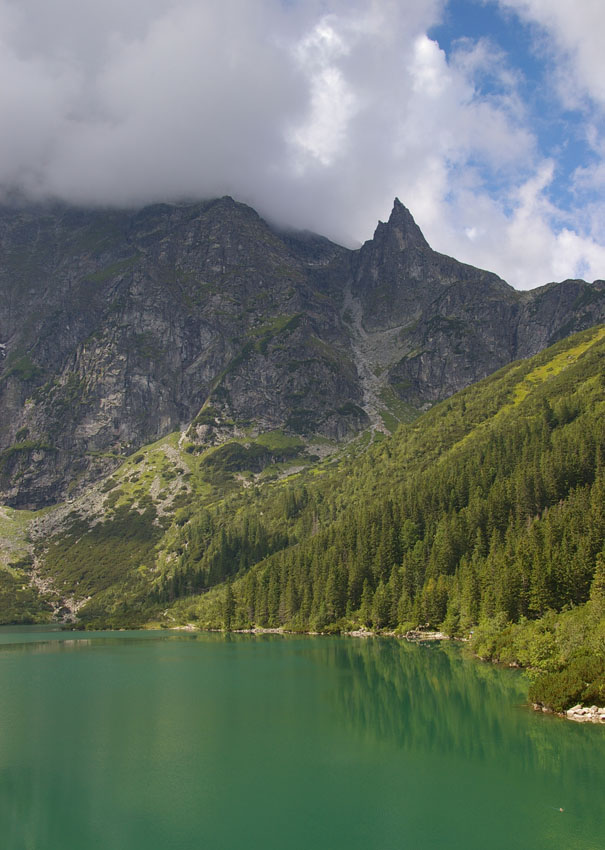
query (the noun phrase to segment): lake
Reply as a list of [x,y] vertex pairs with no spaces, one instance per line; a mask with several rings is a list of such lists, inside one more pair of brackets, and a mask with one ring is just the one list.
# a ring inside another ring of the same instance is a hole
[[527,684],[523,674],[475,662],[454,645],[416,645],[387,639],[199,634],[159,632],[79,633],[4,627],[0,631],[0,819],[3,850],[198,850],[278,850],[381,850],[555,848],[597,850],[605,849],[605,728],[535,714],[525,706]]

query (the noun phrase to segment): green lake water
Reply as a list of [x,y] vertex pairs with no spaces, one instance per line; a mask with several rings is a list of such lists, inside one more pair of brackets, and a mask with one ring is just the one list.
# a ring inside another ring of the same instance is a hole
[[605,729],[535,714],[525,706],[527,682],[520,673],[473,662],[456,647],[437,644],[419,646],[393,640],[136,632],[110,633],[66,633],[7,627],[0,629],[0,846],[5,850],[273,850],[421,850],[425,848],[501,850],[603,850],[605,846]]

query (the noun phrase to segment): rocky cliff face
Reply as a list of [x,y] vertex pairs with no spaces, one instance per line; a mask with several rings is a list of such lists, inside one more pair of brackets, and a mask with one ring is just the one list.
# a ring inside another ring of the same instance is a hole
[[386,330],[391,341],[387,362],[375,364],[387,368],[389,381],[399,397],[419,407],[438,401],[493,372],[515,359],[531,356],[561,338],[603,320],[605,316],[605,282],[563,281],[529,292],[518,292],[495,275],[464,264],[433,251],[427,244],[409,212],[396,200],[389,222],[378,226],[373,239],[364,245],[355,260],[353,291],[363,306],[364,324],[371,337],[384,337]]
[[183,206],[158,205],[138,211],[85,211],[66,208],[3,209],[0,218],[0,499],[15,506],[39,506],[54,502],[110,470],[124,454],[192,421],[191,439],[210,440],[207,424],[253,432],[280,428],[298,434],[340,440],[372,424],[381,428],[379,409],[398,399],[419,408],[441,399],[516,358],[532,354],[559,338],[605,318],[605,282],[568,281],[519,294],[497,277],[433,252],[404,206],[396,201],[391,217],[359,251],[349,251],[315,235],[277,232],[246,206],[225,198],[207,203]]

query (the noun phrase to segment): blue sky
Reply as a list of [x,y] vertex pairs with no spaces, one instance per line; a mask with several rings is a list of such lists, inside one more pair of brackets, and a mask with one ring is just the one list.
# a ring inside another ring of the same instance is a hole
[[78,204],[128,206],[231,194],[278,223],[315,230],[352,247],[371,237],[378,219],[387,219],[395,196],[408,206],[434,249],[495,272],[520,289],[568,277],[605,278],[605,7],[599,0],[132,0],[0,0],[0,197],[55,198]]
[[[545,34],[535,23],[521,17],[510,9],[503,8],[496,2],[483,2],[479,0],[451,0],[445,7],[442,22],[429,29],[428,35],[438,43],[450,61],[462,42],[488,40],[496,51],[501,51],[503,60],[511,71],[517,74],[517,90],[525,105],[538,149],[543,157],[555,159],[556,164],[552,181],[545,194],[555,204],[564,209],[574,202],[572,188],[574,173],[578,166],[598,163],[598,158],[589,145],[583,128],[584,107],[570,108],[560,101],[553,87],[553,63],[557,61],[549,53]],[[475,81],[479,96],[490,98],[502,93],[503,87],[491,73],[486,72]],[[492,189],[498,191],[497,180]]]

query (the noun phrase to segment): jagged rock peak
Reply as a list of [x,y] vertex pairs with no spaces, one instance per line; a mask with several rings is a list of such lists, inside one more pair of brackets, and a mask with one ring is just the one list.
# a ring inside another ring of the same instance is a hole
[[414,248],[430,249],[429,245],[409,210],[402,203],[396,196],[391,214],[387,223],[380,222],[375,233],[375,239],[385,238],[390,239],[394,237],[400,250],[408,250]]

